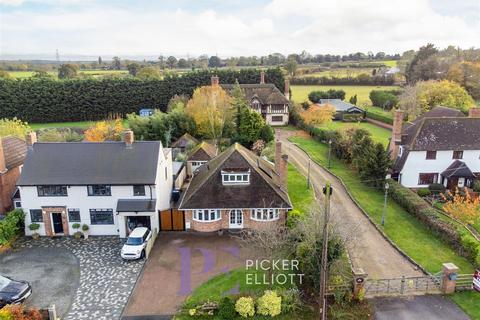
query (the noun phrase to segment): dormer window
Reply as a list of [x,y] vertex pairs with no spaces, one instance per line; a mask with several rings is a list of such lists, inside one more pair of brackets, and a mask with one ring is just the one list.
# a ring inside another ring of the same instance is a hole
[[222,184],[225,185],[248,185],[250,182],[250,169],[225,169],[221,171],[222,179]]

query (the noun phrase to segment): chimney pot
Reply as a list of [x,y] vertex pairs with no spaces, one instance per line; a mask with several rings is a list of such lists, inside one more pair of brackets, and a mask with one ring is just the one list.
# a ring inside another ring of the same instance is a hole
[[264,70],[261,70],[260,75],[260,84],[265,84],[265,74]]
[[211,85],[214,86],[218,86],[219,84],[219,77],[215,75],[214,74],[211,78]]
[[26,143],[29,148],[33,147],[33,146],[37,141],[37,136],[35,131],[32,131],[28,133],[26,137]]
[[124,140],[127,147],[127,148],[131,148],[133,144],[134,140],[134,134],[132,130],[126,130],[124,134]]
[[474,107],[470,109],[469,110],[469,117],[472,118],[480,118],[480,107]]
[[285,79],[285,83],[284,94],[287,99],[290,100],[290,83],[288,79]]

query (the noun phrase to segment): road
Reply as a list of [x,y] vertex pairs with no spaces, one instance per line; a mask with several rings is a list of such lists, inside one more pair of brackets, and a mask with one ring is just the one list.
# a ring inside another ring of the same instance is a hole
[[[331,200],[331,213],[332,223],[338,226],[342,232],[347,238],[347,248],[351,258],[354,269],[361,268],[369,277],[374,279],[383,278],[389,278],[405,276],[424,276],[423,272],[419,270],[408,260],[403,256],[385,239],[382,236],[350,198],[346,191],[338,180],[321,167],[309,159],[308,155],[292,143],[286,139],[295,132],[279,129],[276,129],[276,138],[282,142],[282,151],[289,156],[289,160],[302,174],[306,175],[309,161],[310,161],[310,172],[311,180],[315,190],[322,190],[326,180],[330,180],[334,191]],[[323,204],[323,194],[317,192],[318,200]]]

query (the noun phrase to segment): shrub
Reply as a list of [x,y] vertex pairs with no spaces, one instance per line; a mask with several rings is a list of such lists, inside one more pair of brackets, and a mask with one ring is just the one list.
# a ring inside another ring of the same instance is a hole
[[282,303],[281,312],[284,314],[295,312],[300,309],[302,308],[302,303],[299,290],[295,288],[291,288],[291,289],[284,290],[280,292],[280,294],[282,298]]
[[8,305],[0,310],[0,319],[3,320],[42,320],[43,318],[41,314],[38,309],[33,309],[25,310],[23,305]]
[[426,197],[431,195],[432,193],[429,188],[421,188],[417,190],[417,194],[421,197]]
[[274,131],[272,127],[268,125],[266,125],[262,127],[259,133],[259,138],[267,143],[274,140]]
[[241,297],[236,301],[235,306],[235,310],[243,317],[253,317],[255,313],[254,301],[252,297]]
[[303,214],[297,209],[293,209],[287,213],[287,219],[286,224],[288,228],[291,228],[296,225],[296,224]]
[[358,122],[363,121],[364,117],[364,115],[362,114],[344,114],[342,120],[344,122]]
[[442,184],[438,183],[432,183],[434,184],[430,184],[428,188],[432,193],[436,194],[440,193],[444,193],[446,190],[446,189]]
[[35,231],[39,229],[40,227],[41,226],[37,223],[33,223],[28,226],[31,231]]
[[473,189],[476,192],[480,192],[480,180],[478,179],[474,182]]
[[337,90],[331,89],[327,91],[314,91],[310,92],[308,96],[309,100],[313,103],[317,103],[322,99],[339,99],[344,100],[345,98],[345,91],[343,90]]
[[269,316],[273,317],[281,313],[281,304],[282,298],[278,296],[276,292],[268,290],[257,300],[257,313],[262,315]]
[[399,99],[397,95],[398,95],[398,91],[394,90],[372,90],[369,95],[369,97],[372,103],[372,105],[376,106],[381,107],[387,110],[390,110],[398,105]]
[[371,119],[375,120],[388,124],[393,125],[393,117],[389,116],[386,116],[382,114],[377,113],[367,110],[366,113],[366,117]]
[[86,231],[85,232],[89,230],[89,226],[87,224],[83,224],[82,227],[82,231]]
[[236,317],[236,313],[235,304],[229,297],[225,297],[220,301],[218,309],[218,316],[222,319],[233,319]]
[[4,220],[0,220],[0,245],[6,244],[8,242],[13,239],[16,234],[18,234],[23,227],[24,218],[24,214],[22,210],[18,209],[8,212]]
[[72,226],[73,229],[79,229],[80,228],[80,224],[78,223],[73,223]]

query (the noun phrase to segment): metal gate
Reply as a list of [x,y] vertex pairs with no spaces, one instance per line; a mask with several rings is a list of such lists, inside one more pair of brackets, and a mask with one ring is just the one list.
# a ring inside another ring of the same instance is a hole
[[383,279],[366,279],[364,287],[366,296],[370,297],[377,296],[400,295],[429,294],[440,293],[440,290],[442,278],[442,274],[441,272],[437,274],[418,277],[406,277]]

